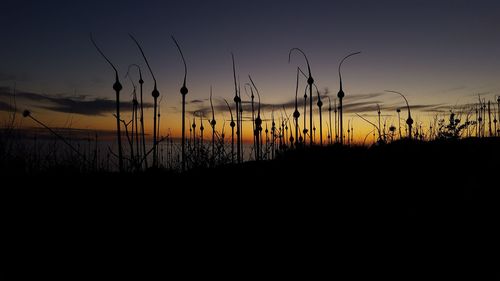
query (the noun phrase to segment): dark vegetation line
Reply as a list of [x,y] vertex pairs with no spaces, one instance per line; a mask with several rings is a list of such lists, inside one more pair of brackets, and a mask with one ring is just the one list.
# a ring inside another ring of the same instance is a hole
[[[401,122],[401,108],[396,108],[397,122],[392,119],[392,114],[386,113],[391,109],[375,102],[367,108],[376,109],[376,115],[356,114],[356,118],[347,120],[347,131],[345,127],[345,109],[352,105],[346,105],[344,101],[345,93],[341,67],[347,59],[361,52],[351,53],[341,59],[338,66],[339,90],[336,97],[321,92],[312,75],[310,63],[304,51],[298,48],[289,49],[288,63],[291,62],[292,53],[297,52],[303,56],[307,67],[307,74],[297,67],[296,72],[295,97],[292,114],[287,113],[285,104],[276,107],[265,104],[264,98],[251,75],[243,85],[248,100],[243,100],[234,56],[231,52],[232,68],[232,77],[234,85],[234,111],[228,100],[215,97],[211,85],[209,99],[211,115],[205,110],[189,111],[194,115],[189,131],[189,138],[185,137],[187,83],[187,64],[182,50],[177,40],[171,37],[181,57],[184,69],[184,75],[180,92],[182,100],[182,124],[180,144],[175,143],[170,128],[164,137],[165,130],[160,131],[165,122],[161,122],[160,108],[162,99],[157,88],[157,82],[149,62],[141,45],[134,36],[129,35],[138,48],[153,80],[153,127],[152,146],[147,147],[144,125],[143,78],[141,68],[138,64],[130,64],[125,77],[129,79],[132,86],[131,115],[129,121],[120,114],[120,93],[122,89],[117,68],[102,51],[90,34],[90,40],[98,52],[112,68],[115,74],[114,90],[116,97],[116,126],[117,154],[109,145],[104,154],[100,149],[96,138],[88,137],[85,146],[69,136],[64,136],[35,118],[27,109],[23,115],[50,132],[77,156],[73,164],[83,171],[104,171],[139,172],[154,169],[185,172],[202,168],[222,167],[229,164],[239,164],[248,160],[262,162],[314,151],[322,147],[326,149],[344,149],[365,146],[367,138],[373,133],[373,145],[379,147],[403,142],[408,145],[423,142],[450,142],[462,139],[479,139],[488,138],[497,139],[500,135],[500,129],[497,123],[500,116],[500,96],[496,97],[496,103],[478,95],[478,102],[459,109],[451,110],[447,119],[435,117],[428,125],[412,118],[411,108],[416,109],[418,105],[411,106],[406,96],[399,91],[385,90],[403,97],[407,110],[405,122]],[[17,116],[16,90],[12,94],[11,115],[1,140],[6,148],[0,151],[2,158],[7,159],[13,155],[11,140],[12,130]],[[370,124],[374,128],[359,143],[354,140],[355,119]],[[252,143],[247,145],[243,140],[243,124],[252,123]],[[304,112],[300,121],[298,93],[304,89]],[[207,142],[203,132],[206,121],[211,125],[211,140]],[[57,149],[50,152],[53,163],[59,162],[61,152]],[[226,141],[224,131],[228,121],[231,129],[231,141]],[[328,117],[323,120],[323,101],[328,98]],[[132,67],[138,71],[138,80],[134,80],[131,73]],[[216,108],[222,116],[217,127]],[[214,105],[214,98],[225,102]],[[314,111],[313,102],[315,98],[318,109]],[[36,155],[42,153],[36,143]],[[139,81],[139,98],[137,92],[136,81]],[[221,113],[229,112],[229,120]],[[199,118],[199,131],[195,122]],[[301,86],[301,76],[306,82]],[[128,143],[123,147],[122,138]],[[326,137],[322,134],[324,124]],[[152,165],[148,166],[148,160],[152,160]]]

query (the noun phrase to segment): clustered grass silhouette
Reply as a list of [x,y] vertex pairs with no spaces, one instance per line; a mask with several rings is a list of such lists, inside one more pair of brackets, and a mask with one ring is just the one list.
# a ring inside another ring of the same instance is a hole
[[[193,119],[189,131],[189,138],[186,138],[186,97],[188,90],[186,85],[188,69],[185,57],[178,41],[171,37],[181,57],[184,69],[184,76],[180,90],[182,106],[181,117],[181,136],[179,145],[171,133],[162,136],[160,132],[160,107],[162,98],[157,87],[157,81],[142,46],[134,36],[128,34],[139,50],[153,81],[151,94],[153,98],[152,144],[148,145],[146,140],[143,89],[145,83],[140,66],[134,63],[129,65],[125,78],[129,79],[132,86],[132,114],[130,120],[123,119],[120,110],[120,93],[123,88],[119,80],[118,70],[98,46],[91,33],[90,39],[97,51],[113,69],[115,76],[113,87],[116,98],[116,126],[117,155],[109,146],[105,157],[99,152],[97,134],[95,138],[94,150],[90,149],[92,139],[88,137],[87,152],[82,152],[81,143],[69,140],[36,118],[31,111],[25,110],[22,114],[47,130],[66,145],[75,157],[75,163],[81,163],[79,170],[116,170],[120,172],[139,171],[162,168],[175,171],[186,171],[191,169],[213,167],[227,164],[241,163],[245,160],[270,160],[290,150],[303,150],[315,145],[342,146],[354,146],[354,119],[347,120],[347,130],[344,129],[345,118],[344,87],[342,79],[341,67],[346,59],[361,52],[351,53],[341,59],[338,66],[339,90],[336,98],[320,91],[313,78],[309,60],[304,51],[299,48],[290,48],[288,60],[290,64],[293,51],[303,54],[307,68],[307,75],[297,66],[296,75],[294,110],[290,117],[284,105],[275,115],[275,107],[271,111],[271,119],[266,119],[262,107],[261,94],[252,77],[248,75],[248,83],[244,83],[244,89],[250,101],[243,101],[237,74],[234,54],[231,52],[232,68],[232,77],[234,84],[234,109],[226,99],[222,97],[230,117],[231,139],[226,141],[224,131],[227,122],[225,118],[217,124],[212,85],[209,96],[211,117],[206,117],[202,111],[193,111]],[[500,114],[500,95],[493,104],[478,96],[479,103],[457,110],[452,110],[448,118],[437,118],[426,127],[421,122],[416,125],[411,115],[411,107],[407,97],[400,92],[385,90],[401,96],[406,104],[408,114],[403,127],[401,123],[400,109],[396,109],[397,121],[382,119],[382,111],[385,109],[376,103],[377,121],[372,123],[368,117],[355,113],[361,119],[375,128],[365,136],[362,145],[364,145],[369,135],[373,133],[374,144],[381,145],[400,140],[414,141],[455,140],[465,137],[500,137],[500,129],[497,125]],[[252,127],[252,146],[249,150],[243,143],[243,124],[250,119]],[[305,80],[304,97],[303,128],[300,128],[299,95],[301,74]],[[323,121],[322,110],[324,97],[328,99],[328,118],[326,122],[326,142],[323,142]],[[204,141],[204,122],[209,122],[211,129],[211,141]],[[313,106],[313,85],[316,91],[316,102],[319,121],[315,117]],[[244,102],[248,102],[251,108],[246,113],[252,117],[244,117]],[[134,80],[131,72],[132,68],[137,69],[139,75],[138,80]],[[16,112],[15,109],[9,122],[13,128]],[[309,97],[309,124],[307,124],[307,101]],[[3,144],[2,155],[10,154]],[[122,143],[123,136],[129,145],[124,147]],[[319,128],[319,137],[316,139],[316,124]],[[139,98],[137,94],[136,81],[139,83]],[[105,160],[98,163],[98,155]],[[148,158],[153,162],[148,166]],[[270,131],[267,123],[271,122]],[[5,143],[4,137],[0,141]]]

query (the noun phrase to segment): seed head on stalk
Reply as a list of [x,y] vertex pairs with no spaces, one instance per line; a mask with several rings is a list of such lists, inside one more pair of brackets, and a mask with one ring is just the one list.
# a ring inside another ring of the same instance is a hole
[[233,74],[235,90],[235,96],[233,99],[236,105],[236,124],[237,130],[236,128],[237,142],[237,163],[241,163],[241,131],[241,109],[240,111],[241,103],[241,98],[239,94],[236,76],[235,65],[234,55],[235,54],[231,53],[232,59]]
[[123,153],[121,137],[120,113],[120,92],[123,88],[119,80],[118,72],[116,68],[113,64],[104,54],[95,42],[92,34],[90,34],[90,38],[94,46],[101,55],[108,63],[113,69],[115,73],[115,83],[113,84],[113,88],[116,94],[116,108],[117,130],[117,139],[118,145],[119,171],[122,172],[124,171],[123,160]]
[[258,158],[257,153],[257,148],[256,150],[257,144],[257,140],[258,142],[257,136],[258,136],[256,127],[255,118],[254,98],[254,94],[252,85],[249,83],[245,83],[244,88],[247,95],[248,97],[247,86],[248,86],[250,90],[251,95],[250,96],[251,101],[252,121],[253,144],[255,155],[255,159],[257,159]]
[[258,134],[257,143],[257,154],[258,156],[256,160],[260,160],[260,152],[261,150],[260,143],[262,139],[261,130],[262,132],[262,120],[260,115],[261,109],[261,103],[260,94],[257,88],[250,75],[249,74],[249,78],[253,87],[256,91],[258,98],[258,109],[257,116],[255,120],[255,125],[257,132],[258,130],[257,136]]
[[[304,57],[305,58],[308,70],[308,77],[307,82],[309,86],[310,108],[310,130],[312,127],[312,86],[314,82],[314,80],[312,76],[311,71],[310,65],[308,59],[306,55],[301,49],[297,48],[291,48],[289,52],[289,64],[291,57],[291,53],[295,50],[301,53]],[[313,144],[312,136],[310,133],[310,146],[314,145]],[[304,134],[304,142],[306,136]],[[305,127],[304,130],[306,130]]]
[[236,125],[234,121],[234,120],[231,108],[229,104],[225,98],[224,100],[227,106],[230,113],[231,119],[230,125],[231,129],[231,160],[233,164],[234,162],[234,128]]
[[329,96],[327,96],[327,97],[329,101],[329,105],[328,109],[329,115],[329,125],[328,123],[329,130],[328,137],[330,146],[332,143],[332,118],[331,113],[332,109],[331,104],[331,100]]
[[48,130],[67,145],[73,151],[83,160],[89,164],[91,164],[82,153],[81,153],[63,137],[46,125],[34,117],[33,117],[31,112],[28,110],[24,110],[22,114],[23,117],[28,117],[40,125]]
[[[131,131],[132,138],[132,142],[135,142],[136,146],[137,159],[141,159],[139,145],[138,123],[138,116],[137,112],[139,103],[138,104],[137,97],[137,88],[135,83],[130,74],[130,68],[134,66],[138,67],[138,65],[134,64],[130,65],[129,65],[125,78],[127,78],[128,77],[133,87],[133,91],[132,96],[133,98],[132,103],[133,101],[132,114],[132,133]],[[133,147],[132,145],[131,152],[131,159],[133,163],[134,164],[138,164],[133,161],[134,159]]]
[[214,163],[215,159],[215,130],[216,124],[215,115],[212,98],[212,85],[210,88],[210,102],[212,114],[212,120],[210,120],[210,124],[212,128],[212,160]]
[[[298,95],[299,75],[299,70],[300,70],[297,66],[296,82],[296,86],[295,105],[295,110],[293,114],[293,115],[295,122],[295,137],[296,143],[295,142],[296,149],[298,146],[298,139],[299,132],[298,125],[298,118],[300,117],[300,113],[298,110]],[[290,144],[291,145],[293,145],[293,138],[289,138],[292,140]]]
[[401,96],[405,100],[407,107],[408,113],[408,117],[406,121],[406,123],[408,126],[408,138],[411,139],[412,139],[412,128],[413,120],[411,117],[410,107],[408,101],[405,96],[401,93],[396,91],[386,90],[386,92],[396,93],[397,94]]
[[187,71],[187,65],[181,49],[180,46],[176,40],[173,36],[171,36],[177,48],[178,49],[182,59],[184,67],[184,75],[183,84],[180,90],[180,92],[182,96],[182,130],[181,134],[182,164],[182,169],[184,172],[185,168],[185,156],[186,158],[185,151],[185,98],[188,92],[188,88],[186,87]]
[[337,96],[339,99],[339,127],[340,132],[339,133],[341,146],[343,143],[343,108],[342,101],[345,95],[343,88],[341,72],[341,67],[343,63],[346,59],[350,57],[362,53],[360,52],[354,52],[344,57],[339,64],[338,68],[339,78],[340,83],[339,81],[340,88],[338,93]]
[[[321,98],[319,90],[316,84],[317,83],[313,83],[317,93],[317,105],[319,110],[320,126],[320,146],[322,146],[322,109],[323,103],[321,100]],[[299,68],[299,70],[302,75],[307,78],[306,74]],[[310,102],[312,102],[312,96],[309,98],[311,99]],[[307,98],[307,96],[305,93],[304,97]],[[331,111],[331,105],[330,106],[329,110]],[[330,113],[330,118],[331,116],[331,112]],[[311,109],[312,111],[312,108]]]
[[129,35],[130,37],[135,43],[139,49],[143,58],[144,59],[152,77],[154,82],[154,88],[152,92],[152,94],[154,101],[153,125],[153,167],[156,168],[158,163],[157,162],[157,124],[156,125],[157,118],[157,100],[160,94],[158,90],[157,89],[157,82],[156,80],[153,72],[145,55],[141,46],[134,36],[133,37],[130,33]]
[[[146,146],[145,137],[144,122],[144,118],[143,97],[143,87],[144,81],[142,76],[142,72],[140,66],[136,64],[133,64],[129,66],[129,71],[132,66],[138,67],[137,68],[139,72],[139,81],[138,81],[140,85],[140,111],[141,109],[139,121],[141,122],[141,133],[142,147],[143,155],[146,155]],[[146,170],[148,166],[147,162],[147,158],[143,158],[145,164]],[[141,165],[142,167],[142,162]]]

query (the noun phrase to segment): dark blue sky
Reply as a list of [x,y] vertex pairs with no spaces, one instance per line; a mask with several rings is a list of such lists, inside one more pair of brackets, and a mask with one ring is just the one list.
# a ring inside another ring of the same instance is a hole
[[[179,89],[183,72],[181,61],[169,35],[174,35],[183,47],[189,68],[188,85],[191,99],[205,99],[212,84],[216,96],[229,98],[233,96],[230,51],[234,52],[241,83],[247,82],[247,75],[251,74],[263,94],[263,101],[270,103],[288,102],[295,92],[295,67],[304,65],[303,57],[293,55],[292,64],[288,64],[288,50],[293,47],[301,47],[308,55],[319,88],[328,87],[334,94],[338,90],[337,65],[343,56],[353,51],[362,51],[361,55],[352,58],[343,68],[348,95],[361,95],[391,89],[405,92],[415,104],[452,104],[470,102],[472,94],[499,95],[500,88],[500,2],[493,0],[394,1],[117,1],[3,1],[0,22],[3,40],[0,49],[0,86],[11,87],[15,80],[19,89],[52,95],[87,95],[92,98],[112,98],[112,72],[90,43],[89,32],[93,33],[98,44],[116,65],[123,77],[129,64],[134,63],[145,65],[127,33],[132,33],[141,41],[159,82],[159,88],[171,113],[175,114],[180,101]],[[131,91],[128,82],[122,78],[126,93]],[[388,97],[386,103],[397,102]],[[147,83],[150,75],[145,74]]]

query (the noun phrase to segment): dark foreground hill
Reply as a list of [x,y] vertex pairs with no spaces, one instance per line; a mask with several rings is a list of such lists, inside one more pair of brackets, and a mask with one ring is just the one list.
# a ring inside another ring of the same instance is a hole
[[278,155],[276,160],[227,165],[213,169],[198,169],[179,174],[161,170],[135,174],[102,173],[82,174],[69,171],[53,171],[49,174],[17,176],[20,183],[30,183],[30,187],[58,196],[68,195],[74,198],[108,198],[111,203],[134,199],[136,205],[153,203],[159,205],[194,204],[198,206],[212,207],[222,204],[238,204],[267,201],[270,205],[291,204],[296,200],[302,201],[295,206],[306,206],[317,208],[350,205],[355,206],[353,212],[370,210],[367,215],[404,213],[411,216],[423,215],[429,209],[443,207],[442,213],[452,205],[459,205],[464,212],[468,205],[483,202],[494,201],[498,193],[500,149],[500,138],[485,138],[454,141],[415,142],[399,141],[369,148],[336,146],[304,148]]
[[[56,174],[17,177],[15,192],[21,191],[20,199],[6,208],[6,217],[14,219],[13,229],[23,229],[18,235],[31,249],[37,249],[35,256],[43,260],[43,253],[54,252],[64,256],[87,255],[105,265],[107,255],[146,259],[152,266],[151,271],[136,273],[141,277],[166,273],[159,269],[166,263],[187,274],[193,271],[193,264],[204,277],[219,272],[209,265],[218,260],[243,275],[254,271],[242,265],[250,260],[265,264],[262,269],[284,262],[301,266],[312,262],[319,269],[333,268],[329,276],[349,276],[353,279],[382,277],[400,280],[438,278],[494,279],[499,277],[495,262],[487,257],[495,254],[499,208],[498,192],[500,141],[492,138],[442,142],[413,143],[401,142],[370,148],[317,147],[289,152],[272,161],[252,162],[178,174],[159,171],[136,174]],[[81,268],[65,260],[65,265],[81,273]],[[57,271],[45,268],[41,271],[53,276]],[[105,268],[106,276],[114,276],[117,272]],[[480,262],[481,268],[472,267],[473,261]],[[221,254],[226,258],[213,260]],[[166,260],[157,256],[169,256]],[[194,263],[193,257],[202,263]]]

